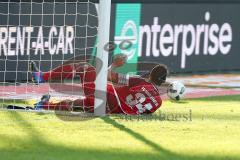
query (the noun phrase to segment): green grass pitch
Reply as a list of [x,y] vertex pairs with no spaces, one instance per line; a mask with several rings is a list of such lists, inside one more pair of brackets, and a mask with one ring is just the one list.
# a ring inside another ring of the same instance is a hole
[[60,118],[53,114],[45,114],[21,112],[0,111],[0,159],[5,160],[76,160],[84,159],[89,160],[128,160],[132,159],[137,160],[220,160],[224,159],[229,160],[240,160],[240,95],[230,96],[206,98],[191,100],[187,100],[177,103],[165,101],[161,109],[153,116],[134,117],[128,116],[109,116],[101,118],[83,119],[65,116]]

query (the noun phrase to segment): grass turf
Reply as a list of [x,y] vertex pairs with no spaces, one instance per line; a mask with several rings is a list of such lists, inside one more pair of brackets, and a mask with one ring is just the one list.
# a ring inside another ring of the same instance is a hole
[[46,114],[19,112],[0,111],[0,159],[7,160],[24,160],[28,159],[41,160],[51,160],[96,159],[109,160],[107,159],[122,160],[134,159],[143,160],[160,160],[168,160],[172,159],[177,160],[212,160],[231,159],[235,160],[240,159],[240,95],[231,96],[204,98],[192,100],[187,100],[177,103],[165,101],[162,107],[158,112],[151,116],[116,116],[116,115],[99,118],[94,118],[82,119],[77,117],[57,116],[53,114]]

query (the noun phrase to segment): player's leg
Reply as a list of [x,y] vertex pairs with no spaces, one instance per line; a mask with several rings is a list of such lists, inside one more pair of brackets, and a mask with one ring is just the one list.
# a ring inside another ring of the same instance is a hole
[[93,66],[89,65],[86,63],[69,63],[71,64],[67,64],[61,65],[52,70],[48,72],[43,73],[43,79],[46,81],[52,79],[71,79],[76,76],[79,75],[82,80],[85,75],[86,77],[85,79],[84,77],[84,82],[90,81],[94,81],[95,79],[93,74],[95,74],[95,69]]
[[66,111],[72,111],[73,109],[73,101],[69,100],[65,100],[57,103],[53,103],[47,102],[43,104],[43,109],[46,110],[51,110]]
[[75,109],[77,108],[87,113],[93,113],[94,111],[94,102],[95,84],[96,74],[96,70],[93,66],[86,64],[82,64],[79,63],[75,64],[75,67],[77,75],[79,75],[81,80],[83,90],[85,98],[75,100],[73,105]]
[[[33,72],[33,77],[35,80],[35,82],[39,82],[42,83],[51,79],[71,78],[77,75],[79,75],[81,79],[83,90],[86,98],[82,99],[84,100],[79,99],[75,101],[74,102],[73,106],[82,106],[84,111],[89,112],[93,112],[94,100],[95,84],[94,82],[96,78],[96,71],[94,67],[85,63],[75,63],[59,66],[52,70],[51,71],[42,73],[36,66],[35,62],[30,62],[31,68]],[[40,106],[36,108],[44,109],[48,109],[53,110],[62,108],[67,109],[69,108],[69,103],[66,102],[68,101],[63,101],[60,103],[54,103],[44,102],[40,101],[38,106]]]
[[76,73],[74,66],[74,64],[66,64],[68,65],[63,65],[59,66],[52,70],[48,72],[43,73],[43,80],[48,81],[48,80],[61,79],[72,79],[75,75],[75,71]]
[[[75,64],[75,67],[77,71],[78,72],[81,79],[83,90],[85,98],[81,101],[80,99],[75,102],[76,103],[81,104],[83,107],[84,111],[89,113],[93,113],[94,109],[94,102],[95,84],[96,74],[96,70],[93,66],[86,64],[85,63],[83,67],[82,64]],[[76,104],[75,105],[76,107]]]
[[94,97],[86,97],[88,98],[74,100],[74,101],[69,100],[65,100],[57,103],[53,103],[47,102],[43,103],[42,109],[47,110],[52,110],[69,111],[79,111],[89,113],[93,113],[94,111]]
[[32,75],[32,81],[36,83],[44,83],[43,74],[38,68],[35,62],[34,61],[30,61],[29,66],[29,70],[31,71]]
[[[43,83],[49,80],[58,79],[64,79],[68,78],[69,79],[74,77],[77,73],[76,74],[75,64],[73,64],[61,65],[55,68],[54,69],[47,72],[41,72],[36,65],[36,63],[32,61],[31,61],[29,65],[30,69],[32,73],[33,79],[34,82],[39,83]],[[80,71],[80,68],[79,69]]]
[[[95,87],[96,71],[94,67],[86,63],[74,63],[68,71],[70,71],[69,73],[73,75],[66,75],[65,79],[71,76],[76,76],[76,75],[80,76],[81,81],[84,94],[85,98],[81,99],[74,100],[72,106],[75,111],[75,109],[78,110],[83,111],[89,113],[93,113],[94,111],[94,99]],[[67,66],[66,64],[65,66]],[[71,70],[72,68],[73,70]],[[74,72],[72,71],[74,70]]]
[[89,96],[83,99],[78,99],[73,102],[73,110],[76,111],[81,111],[87,113],[93,113],[94,111],[94,96]]
[[34,109],[37,110],[54,110],[67,111],[71,111],[73,108],[73,101],[69,100],[65,100],[60,102],[55,103],[49,102],[49,98],[48,100],[42,100],[35,104]]
[[34,107],[35,110],[43,110],[41,109],[48,110],[71,110],[72,108],[73,101],[69,100],[65,100],[57,103],[53,103],[49,102],[51,96],[48,93],[47,95],[43,95],[40,101],[35,104]]
[[36,65],[36,63],[32,61],[31,61],[29,65],[33,77],[33,81],[37,83],[43,83],[49,80],[60,79],[71,79],[75,76],[78,75],[81,77],[82,81],[82,83],[89,82],[94,82],[96,77],[96,72],[94,67],[85,63],[73,63],[69,64],[61,65],[47,72],[41,72]]
[[73,101],[71,100],[64,100],[60,102],[54,103],[50,102],[50,95],[43,95],[40,101],[34,105],[34,109],[37,110],[54,110],[71,111],[83,111],[89,113],[93,113],[94,109],[94,95],[89,95],[85,98],[81,99],[77,99]]

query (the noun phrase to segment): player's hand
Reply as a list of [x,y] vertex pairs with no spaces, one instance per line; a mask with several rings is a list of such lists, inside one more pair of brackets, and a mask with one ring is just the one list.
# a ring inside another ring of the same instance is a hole
[[120,67],[124,65],[126,63],[127,59],[127,55],[123,54],[118,54],[113,57],[112,67],[116,68],[114,67]]

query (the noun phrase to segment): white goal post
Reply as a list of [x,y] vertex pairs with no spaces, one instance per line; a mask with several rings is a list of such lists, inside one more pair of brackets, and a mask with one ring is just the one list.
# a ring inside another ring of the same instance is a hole
[[[51,81],[52,74],[50,74],[50,78],[43,83],[37,84],[32,79],[32,73],[29,65],[31,61],[35,62],[36,66],[42,73],[46,73],[71,62],[78,62],[80,58],[90,64],[94,63],[94,56],[97,47],[96,59],[100,59],[101,63],[95,62],[96,68],[100,68],[100,72],[98,72],[95,83],[95,89],[97,100],[95,97],[95,107],[94,112],[96,116],[105,115],[106,109],[106,95],[107,81],[108,59],[108,52],[104,50],[104,45],[109,42],[110,22],[111,0],[6,0],[0,0],[0,92],[0,109],[4,109],[9,105],[17,105],[20,101],[22,106],[31,106],[40,100],[42,95],[49,94],[54,101],[59,101],[67,99],[73,100],[84,97],[80,91],[80,83],[82,82],[79,76],[72,76],[69,78],[60,77],[60,81],[56,82],[62,87],[56,88],[55,81]],[[61,73],[66,72],[62,70],[57,72]],[[88,59],[89,55],[92,59]]]
[[111,0],[99,0],[99,19],[98,38],[97,54],[96,57],[99,58],[102,62],[100,65],[97,61],[96,64],[96,68],[101,68],[96,78],[96,80],[95,85],[96,83],[95,94],[94,113],[96,116],[100,116],[105,115],[106,111],[106,102],[107,96],[106,98],[107,81],[108,61],[108,51],[104,50],[104,45],[108,43],[109,41],[110,24],[111,4]]

